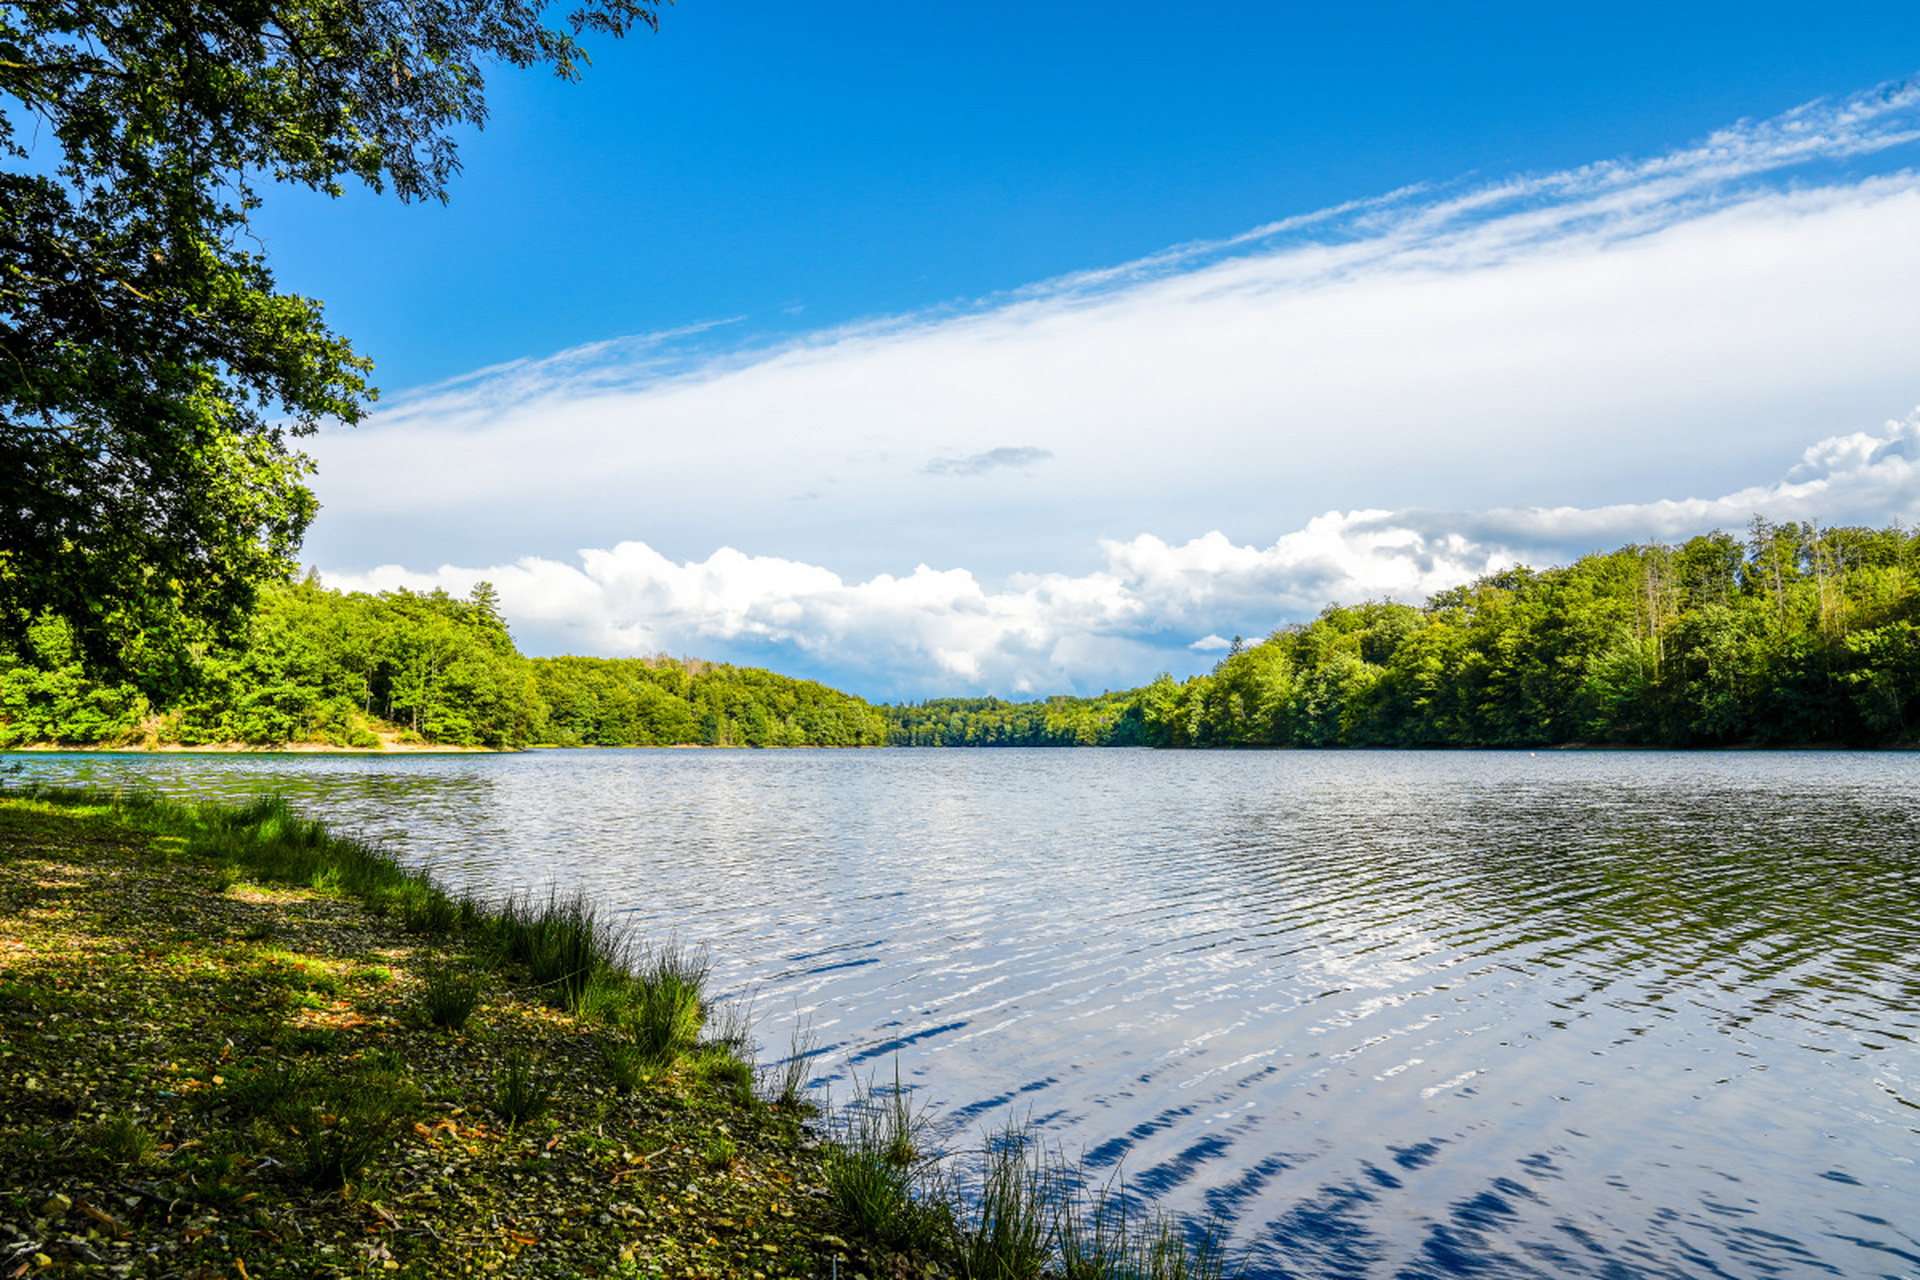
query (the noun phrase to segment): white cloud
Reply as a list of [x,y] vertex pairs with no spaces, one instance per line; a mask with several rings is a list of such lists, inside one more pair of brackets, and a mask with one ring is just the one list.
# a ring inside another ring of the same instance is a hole
[[756,347],[744,323],[604,343],[404,396],[365,426],[315,440],[324,510],[308,546],[317,563],[348,571],[387,561],[489,563],[638,540],[681,562],[731,544],[864,579],[914,563],[965,565],[997,589],[1022,570],[1084,574],[1101,568],[1101,541],[1149,529],[1180,542],[1215,528],[1264,546],[1325,510],[1496,510],[1523,503],[1595,509],[1648,492],[1717,492],[1779,475],[1799,444],[1920,400],[1920,176],[1905,168],[1920,121],[1920,93],[1902,86],[1729,129],[1683,151],[1447,193],[1404,191],[962,307],[819,332],[799,342]]
[[[1920,175],[1901,166],[1920,134],[1920,90],[1902,85],[1732,128],[1676,153],[1446,192],[1406,190],[956,308],[835,329],[767,347],[736,321],[614,341],[488,370],[404,396],[365,427],[318,440],[324,512],[308,550],[343,587],[498,585],[523,645],[533,652],[688,652],[809,673],[874,696],[1092,690],[1204,665],[1235,633],[1252,637],[1336,600],[1422,597],[1513,562],[1558,563],[1589,550],[1743,525],[1751,514],[1873,524],[1916,517],[1916,420],[1865,433],[1853,426],[1920,399]],[[381,561],[450,566],[422,574]]]
[[1836,523],[1920,517],[1920,412],[1880,430],[1827,438],[1804,450],[1799,464],[1780,480],[1710,499],[1662,500],[1588,508],[1519,508],[1469,512],[1359,510],[1321,514],[1266,547],[1239,545],[1218,531],[1176,545],[1151,534],[1101,544],[1102,567],[1084,574],[1017,575],[991,590],[967,570],[928,567],[851,582],[817,565],[723,548],[699,561],[675,562],[640,541],[580,553],[576,564],[529,556],[508,564],[417,573],[391,565],[361,574],[327,573],[329,584],[350,589],[439,586],[460,594],[482,577],[495,583],[523,644],[537,651],[636,654],[661,650],[730,657],[814,674],[877,698],[977,691],[1026,694],[1136,685],[1160,669],[1191,670],[1195,657],[1226,648],[1222,634],[1261,635],[1278,623],[1310,617],[1327,602],[1391,597],[1409,602],[1521,560],[1541,565],[1635,541],[1680,539],[1716,527],[1739,528],[1753,514]]

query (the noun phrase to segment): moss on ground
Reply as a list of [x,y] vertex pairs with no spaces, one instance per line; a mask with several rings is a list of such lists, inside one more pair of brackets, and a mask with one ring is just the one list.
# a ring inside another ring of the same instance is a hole
[[[0,795],[0,1280],[36,1273],[199,1277],[371,1275],[818,1277],[933,1272],[925,1263],[868,1255],[843,1238],[823,1188],[822,1153],[796,1115],[755,1100],[723,1058],[690,1053],[617,1092],[603,1062],[601,1032],[545,1005],[510,966],[405,932],[400,921],[333,893],[253,883],[183,854],[185,842],[112,808]],[[461,1032],[433,1026],[422,995],[426,977],[461,970],[479,984],[479,1004]]]

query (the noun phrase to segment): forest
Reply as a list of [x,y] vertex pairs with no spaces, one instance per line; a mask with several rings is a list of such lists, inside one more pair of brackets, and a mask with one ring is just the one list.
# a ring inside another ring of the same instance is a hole
[[339,593],[309,579],[265,588],[240,642],[196,647],[185,660],[153,661],[121,681],[94,677],[64,620],[43,616],[16,650],[0,650],[0,747],[315,743],[368,748],[397,741],[469,747],[706,745],[756,746],[1534,747],[1568,745],[1891,745],[1911,742],[1920,723],[1920,533],[1754,520],[1744,539],[1719,531],[1677,545],[1637,544],[1540,571],[1517,566],[1413,604],[1329,605],[1316,619],[1234,647],[1208,674],[1087,698],[949,698],[878,707],[814,682],[692,658],[525,657],[516,650],[488,583],[460,599],[441,592]]
[[264,587],[240,642],[199,647],[182,660],[141,664],[125,681],[94,678],[66,621],[46,615],[35,622],[19,651],[0,650],[0,747],[51,744],[82,746],[316,743],[370,749],[397,742],[504,749],[532,746],[867,746],[885,743],[885,719],[864,701],[812,682],[690,658],[528,658],[514,647],[491,585],[478,583],[468,597],[397,590],[374,595],[331,591],[310,576],[305,582]]
[[1518,566],[1435,596],[1420,606],[1385,602],[1329,607],[1310,623],[1283,627],[1256,644],[1239,643],[1209,673],[1179,683],[1167,676],[1133,692],[1022,703],[985,699],[945,699],[887,709],[891,743],[904,746],[1141,745],[1163,747],[1381,746],[1423,747],[1892,745],[1911,741],[1920,722],[1920,534],[1902,529],[1830,528],[1755,519],[1742,539],[1718,530],[1678,545],[1636,544],[1541,572]]

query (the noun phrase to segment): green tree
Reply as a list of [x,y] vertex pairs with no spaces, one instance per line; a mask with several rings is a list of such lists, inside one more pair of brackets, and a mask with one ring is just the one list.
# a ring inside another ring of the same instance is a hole
[[192,635],[239,631],[261,583],[285,576],[316,504],[302,481],[311,467],[286,441],[330,420],[356,422],[371,399],[370,364],[324,324],[318,302],[278,291],[265,257],[249,249],[248,220],[263,182],[282,181],[337,195],[348,176],[407,199],[442,198],[458,163],[451,130],[485,122],[483,63],[546,67],[571,80],[587,59],[577,37],[655,24],[655,0],[587,0],[558,27],[545,23],[545,0],[258,0],[199,5],[157,0],[14,0],[0,5],[0,200],[0,638],[19,646],[41,613],[64,618],[90,666],[152,669],[152,649],[180,654]]

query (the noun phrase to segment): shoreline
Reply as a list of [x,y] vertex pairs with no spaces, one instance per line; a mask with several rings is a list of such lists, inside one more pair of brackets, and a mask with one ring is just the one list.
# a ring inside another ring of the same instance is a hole
[[1448,753],[1673,753],[1677,754],[1784,753],[1896,753],[1920,751],[1920,740],[1858,746],[1838,741],[1806,743],[1741,743],[1702,745],[1576,742],[1509,746],[1372,746],[1220,745],[1172,747],[1088,745],[1010,746],[915,746],[910,744],[758,746],[743,744],[581,744],[574,747],[544,742],[517,748],[476,747],[401,741],[367,749],[310,741],[265,746],[245,743],[77,745],[39,743],[0,747],[0,754],[143,755],[328,755],[379,757],[409,755],[517,755],[545,751],[749,751],[756,752],[901,750],[935,752],[1003,751],[1008,750],[1063,751],[1259,752]]
[[0,750],[6,753],[71,754],[163,754],[240,755],[285,754],[391,755],[416,754],[516,754],[514,750],[434,744],[399,743],[370,748],[341,746],[325,743],[300,742],[274,745],[260,745],[241,743],[215,743],[191,745],[156,743],[137,743],[106,746],[95,745],[75,746],[50,743],[39,743],[7,747]]
[[[989,1129],[972,1155],[941,1144],[908,1091],[858,1076],[847,1108],[826,1113],[809,1080],[818,1044],[802,1025],[783,1059],[756,1065],[747,1014],[708,1002],[704,954],[673,941],[646,946],[584,897],[456,898],[388,853],[300,817],[281,799],[203,806],[77,790],[0,787],[0,1179],[0,1275],[63,1271],[149,1277],[412,1275],[618,1276],[642,1280],[956,1280],[963,1276],[1129,1280],[1147,1274],[1218,1280],[1231,1272],[1224,1227],[1119,1204],[1119,1180],[1090,1188],[1027,1120]],[[978,1171],[977,1191],[950,1171],[956,1159]]]
[[1376,745],[1219,744],[1174,746],[1088,744],[930,745],[890,743],[850,746],[823,744],[772,745],[679,743],[665,744],[581,744],[535,743],[522,747],[484,747],[410,741],[382,735],[379,747],[353,747],[309,740],[266,745],[230,741],[189,745],[148,740],[107,745],[42,742],[0,747],[0,754],[181,755],[294,755],[389,756],[414,755],[513,755],[556,750],[609,751],[861,751],[883,749],[942,751],[1040,750],[1044,751],[1291,752],[1621,753],[1868,753],[1920,751],[1920,739],[1854,745],[1843,741],[1699,744],[1572,742],[1500,746],[1462,746],[1447,744],[1424,746]]
[[[232,847],[233,812],[119,805],[100,796],[0,794],[0,1179],[12,1190],[0,1205],[0,1266],[111,1269],[114,1274],[472,1274],[820,1277],[884,1261],[847,1241],[824,1188],[826,1149],[801,1123],[805,1110],[753,1094],[753,1075],[718,1029],[620,1083],[607,1077],[605,1027],[555,1005],[552,990],[476,946],[476,935],[407,916],[430,901],[394,880],[387,898],[281,881],[258,862],[224,862],[207,851]],[[468,984],[472,1010],[453,1023],[435,1012],[435,983]]]

